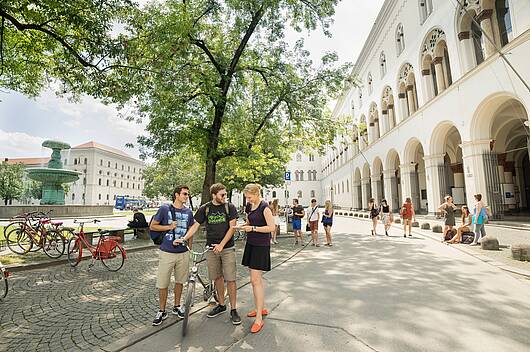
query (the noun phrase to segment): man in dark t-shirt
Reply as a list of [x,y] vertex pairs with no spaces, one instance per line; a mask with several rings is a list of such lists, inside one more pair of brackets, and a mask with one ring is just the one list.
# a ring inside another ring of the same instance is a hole
[[219,183],[211,186],[212,201],[201,206],[194,215],[195,223],[188,231],[184,237],[184,241],[191,237],[197,230],[201,224],[205,224],[207,245],[214,246],[213,250],[206,253],[209,275],[210,279],[215,281],[219,304],[206,315],[210,318],[220,315],[226,311],[226,306],[224,302],[224,282],[226,279],[231,309],[230,314],[233,325],[239,325],[241,321],[236,309],[236,295],[237,291],[236,280],[236,260],[233,236],[237,220],[237,210],[235,206],[226,201],[227,193],[225,186]]
[[295,240],[295,244],[298,244],[298,240],[300,237],[300,241],[302,246],[304,245],[304,241],[303,234],[301,230],[301,219],[305,216],[305,212],[303,208],[299,203],[298,199],[294,198],[293,201],[292,212],[293,210],[293,223],[292,221]]

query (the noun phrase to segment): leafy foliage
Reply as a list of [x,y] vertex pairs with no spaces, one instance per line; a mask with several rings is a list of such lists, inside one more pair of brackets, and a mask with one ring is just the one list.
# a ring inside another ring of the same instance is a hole
[[7,205],[11,200],[16,199],[22,195],[23,189],[23,181],[22,183],[24,168],[24,164],[9,164],[3,161],[0,165],[0,198],[4,200],[4,204]]

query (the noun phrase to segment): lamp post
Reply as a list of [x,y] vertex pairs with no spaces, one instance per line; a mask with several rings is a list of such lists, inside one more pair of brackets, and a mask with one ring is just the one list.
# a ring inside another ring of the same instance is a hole
[[331,195],[330,199],[331,198],[332,209],[334,206],[334,188],[332,183],[330,189]]

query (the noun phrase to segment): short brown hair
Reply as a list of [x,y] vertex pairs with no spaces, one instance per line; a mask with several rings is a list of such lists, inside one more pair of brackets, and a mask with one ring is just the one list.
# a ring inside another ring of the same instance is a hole
[[224,190],[226,190],[226,188],[223,184],[219,183],[214,183],[210,188],[210,192],[212,195],[216,195],[219,191]]
[[477,201],[481,201],[482,197],[482,195],[480,194],[475,194],[474,196],[476,200],[477,198]]
[[185,185],[180,185],[176,186],[172,194],[172,201],[174,202],[176,198],[175,194],[179,194],[180,196],[181,191],[184,189],[189,191],[189,187]]

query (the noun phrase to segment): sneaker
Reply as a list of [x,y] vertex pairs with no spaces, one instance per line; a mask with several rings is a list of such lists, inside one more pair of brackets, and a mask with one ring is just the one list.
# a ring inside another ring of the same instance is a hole
[[183,319],[184,317],[184,308],[180,306],[174,306],[172,312],[172,314],[177,316],[178,318]]
[[407,237],[405,233],[403,237],[406,238]]
[[162,322],[163,320],[167,319],[168,315],[166,311],[158,311],[155,317],[155,318],[152,323],[153,326],[159,326]]
[[236,309],[232,309],[230,312],[231,320],[233,325],[237,325],[241,324],[241,319],[239,315],[238,314]]
[[207,315],[208,318],[212,318],[217,316],[225,312],[227,308],[225,307],[227,306],[216,305]]
[[407,235],[410,237],[412,237],[412,234]]

